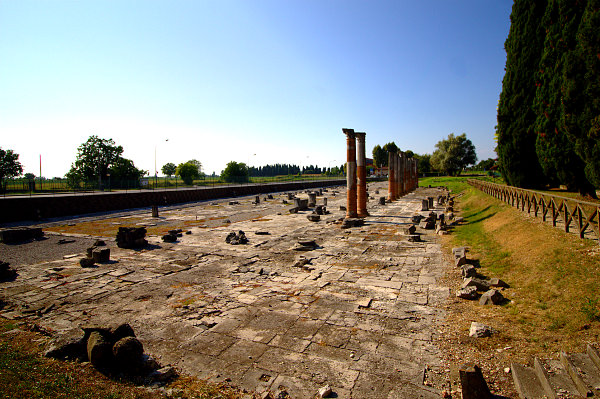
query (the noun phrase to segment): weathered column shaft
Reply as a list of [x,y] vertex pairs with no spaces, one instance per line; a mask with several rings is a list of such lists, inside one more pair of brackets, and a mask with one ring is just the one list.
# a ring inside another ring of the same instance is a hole
[[358,217],[365,217],[369,215],[367,209],[367,193],[366,170],[366,158],[365,139],[366,133],[362,132],[355,132],[356,140],[356,144],[357,158],[356,162],[357,166],[357,213]]
[[394,163],[395,153],[389,151],[388,156],[388,197],[390,201],[396,200],[395,199],[395,167]]
[[404,187],[404,183],[405,177],[404,179],[405,165],[404,166],[405,159],[405,155],[404,153],[400,153],[399,160],[399,171],[398,176],[399,174],[398,183],[398,188],[399,196],[402,196],[406,194]]
[[347,207],[346,218],[357,218],[357,208],[356,163],[356,141],[354,129],[342,129],[344,134],[346,134],[347,150],[347,162],[346,166],[347,184]]
[[400,159],[400,153],[396,153],[395,160],[396,179],[395,180],[395,195],[396,199],[400,198],[401,196],[401,192],[399,184],[401,176]]

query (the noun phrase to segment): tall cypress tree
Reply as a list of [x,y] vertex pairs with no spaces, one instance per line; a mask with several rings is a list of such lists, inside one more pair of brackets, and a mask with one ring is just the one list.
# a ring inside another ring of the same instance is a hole
[[507,53],[506,69],[498,109],[497,142],[497,152],[500,159],[500,168],[506,182],[511,185],[522,187],[537,187],[545,181],[542,169],[538,161],[535,150],[536,137],[535,128],[536,115],[533,110],[533,106],[536,90],[536,76],[545,38],[545,31],[541,24],[545,11],[547,0],[515,0],[511,14],[511,25],[508,37],[505,43],[505,49]]
[[561,120],[563,110],[562,99],[563,72],[570,55],[576,49],[576,34],[584,7],[583,1],[549,0],[542,22],[546,33],[544,46],[539,65],[536,84],[537,88],[534,104],[534,110],[537,116],[535,125],[536,137],[536,150],[539,161],[547,178],[554,183],[566,184],[569,189],[578,190],[583,193],[588,193],[592,187],[586,178],[584,170],[585,164],[575,151],[574,142],[568,138]]
[[[575,50],[566,55],[562,89],[563,93],[563,104],[562,121],[569,139],[575,143],[575,150],[585,163],[585,173],[590,182],[597,187],[600,187],[600,0],[587,0],[577,33],[577,45]],[[589,195],[596,196],[593,188]]]

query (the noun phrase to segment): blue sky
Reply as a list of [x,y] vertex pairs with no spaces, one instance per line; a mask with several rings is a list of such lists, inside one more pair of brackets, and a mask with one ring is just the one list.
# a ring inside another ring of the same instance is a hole
[[436,143],[451,133],[466,133],[475,145],[479,159],[493,157],[496,111],[506,59],[503,45],[509,31],[512,0],[352,1],[331,0],[97,1],[0,1],[0,147],[18,152],[25,171],[38,175],[40,154],[44,177],[64,176],[75,159],[77,147],[93,134],[117,141],[137,166],[154,173],[155,151],[158,170],[166,162],[180,163],[194,158],[202,162],[206,173],[220,172],[231,159],[256,166],[271,163],[317,164],[325,167],[345,163],[345,140],[342,127],[366,132],[368,157],[374,145],[394,141],[403,150],[432,154]]

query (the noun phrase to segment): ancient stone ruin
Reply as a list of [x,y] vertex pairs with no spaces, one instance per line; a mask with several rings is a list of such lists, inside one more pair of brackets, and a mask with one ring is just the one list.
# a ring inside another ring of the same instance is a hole
[[118,232],[116,238],[116,242],[118,247],[127,249],[142,248],[147,245],[147,240],[145,239],[146,233],[146,227],[119,227]]

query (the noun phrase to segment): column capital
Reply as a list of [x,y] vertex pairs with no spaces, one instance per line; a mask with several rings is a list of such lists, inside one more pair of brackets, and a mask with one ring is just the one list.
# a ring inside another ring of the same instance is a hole
[[364,132],[354,132],[355,137],[359,140],[360,140],[364,141],[365,139],[366,133]]
[[354,129],[344,128],[342,128],[343,133],[346,134],[347,137],[351,139],[355,138],[355,134]]

